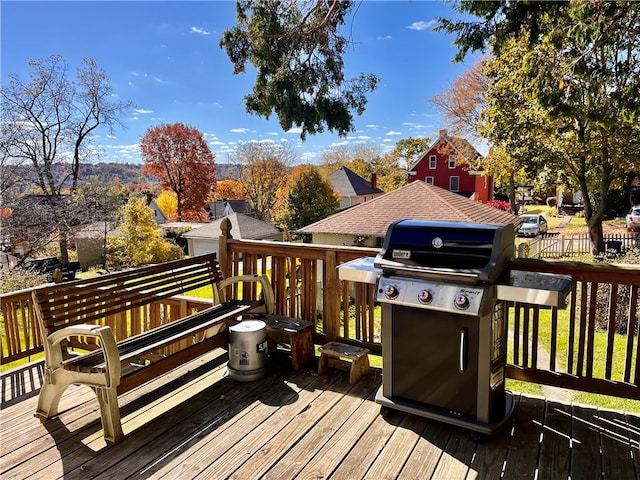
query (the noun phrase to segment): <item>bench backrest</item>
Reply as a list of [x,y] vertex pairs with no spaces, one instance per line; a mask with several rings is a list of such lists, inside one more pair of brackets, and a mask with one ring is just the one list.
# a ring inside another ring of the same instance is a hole
[[214,288],[223,278],[215,253],[191,258],[167,262],[60,284],[50,285],[35,289],[33,293],[34,308],[44,335],[48,335],[55,331],[68,325],[94,323],[108,316],[123,312],[167,298],[185,294],[195,289],[208,286]]

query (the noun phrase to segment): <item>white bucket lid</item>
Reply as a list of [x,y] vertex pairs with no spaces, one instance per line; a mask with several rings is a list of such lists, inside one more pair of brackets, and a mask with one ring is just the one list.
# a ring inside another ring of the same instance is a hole
[[229,330],[235,332],[254,332],[259,331],[266,328],[266,322],[259,320],[246,320],[230,327],[229,326]]

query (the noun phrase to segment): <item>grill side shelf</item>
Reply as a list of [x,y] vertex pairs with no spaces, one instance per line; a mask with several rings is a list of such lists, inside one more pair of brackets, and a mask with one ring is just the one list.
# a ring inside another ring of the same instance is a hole
[[500,279],[496,285],[496,294],[498,300],[519,302],[564,309],[567,305],[567,298],[571,290],[572,282],[569,276],[554,274],[520,271],[514,270],[509,272],[509,277],[505,279]]

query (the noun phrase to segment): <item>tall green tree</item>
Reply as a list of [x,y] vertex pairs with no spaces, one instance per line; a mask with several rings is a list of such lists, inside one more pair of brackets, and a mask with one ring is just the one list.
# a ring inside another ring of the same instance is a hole
[[[460,59],[467,51],[491,47],[496,58],[489,89],[493,96],[491,117],[506,127],[499,133],[513,144],[535,146],[534,138],[553,157],[561,161],[564,169],[582,193],[593,253],[604,252],[602,223],[610,188],[628,172],[640,166],[640,4],[633,2],[595,2],[584,0],[574,0],[567,2],[480,2],[460,1],[458,8],[481,18],[478,22],[443,22],[442,28],[457,34]],[[502,100],[516,94],[526,100],[518,106]],[[523,122],[531,126],[526,132],[521,127]]]
[[257,70],[253,92],[243,97],[247,112],[268,118],[274,111],[284,131],[296,126],[301,127],[301,138],[329,129],[343,136],[354,130],[353,113],[363,114],[367,102],[366,93],[376,89],[378,78],[373,74],[363,74],[351,79],[345,79],[343,57],[350,42],[339,32],[355,2],[338,0],[317,0],[309,2],[300,2],[293,0],[236,0],[237,24],[224,32],[220,44],[233,64],[235,74],[244,73],[248,63]]
[[320,220],[335,212],[339,205],[339,200],[329,181],[323,178],[318,167],[309,166],[304,168],[292,177],[286,196],[286,213],[284,217],[284,226],[292,237],[296,238],[295,230]]
[[48,58],[30,61],[31,72],[29,81],[25,81],[17,75],[9,75],[9,81],[1,86],[0,92],[3,138],[2,157],[5,165],[15,165],[30,166],[29,179],[46,198],[50,213],[48,223],[57,229],[61,261],[68,262],[68,238],[71,233],[71,227],[79,221],[76,208],[69,208],[68,193],[75,194],[79,187],[81,163],[91,161],[97,154],[97,149],[91,146],[92,136],[99,127],[106,127],[108,132],[113,133],[113,128],[122,127],[121,118],[132,106],[131,102],[119,102],[104,72],[91,57],[84,59],[74,78],[70,75],[68,63],[63,56],[53,55]]

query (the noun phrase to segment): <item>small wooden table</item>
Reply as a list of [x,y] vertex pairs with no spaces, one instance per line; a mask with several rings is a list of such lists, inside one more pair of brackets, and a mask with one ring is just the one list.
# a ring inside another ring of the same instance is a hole
[[358,347],[334,341],[326,344],[320,347],[320,356],[318,374],[320,375],[324,374],[329,366],[336,368],[345,368],[345,365],[350,363],[349,371],[350,373],[350,384],[355,385],[361,376],[369,373],[370,367],[368,356],[369,350],[365,348]]
[[297,371],[307,362],[313,359],[315,356],[314,346],[312,337],[314,324],[310,321],[278,315],[269,315],[259,318],[266,323],[266,332],[270,339],[277,344],[289,344],[291,349],[292,365],[293,370]]

